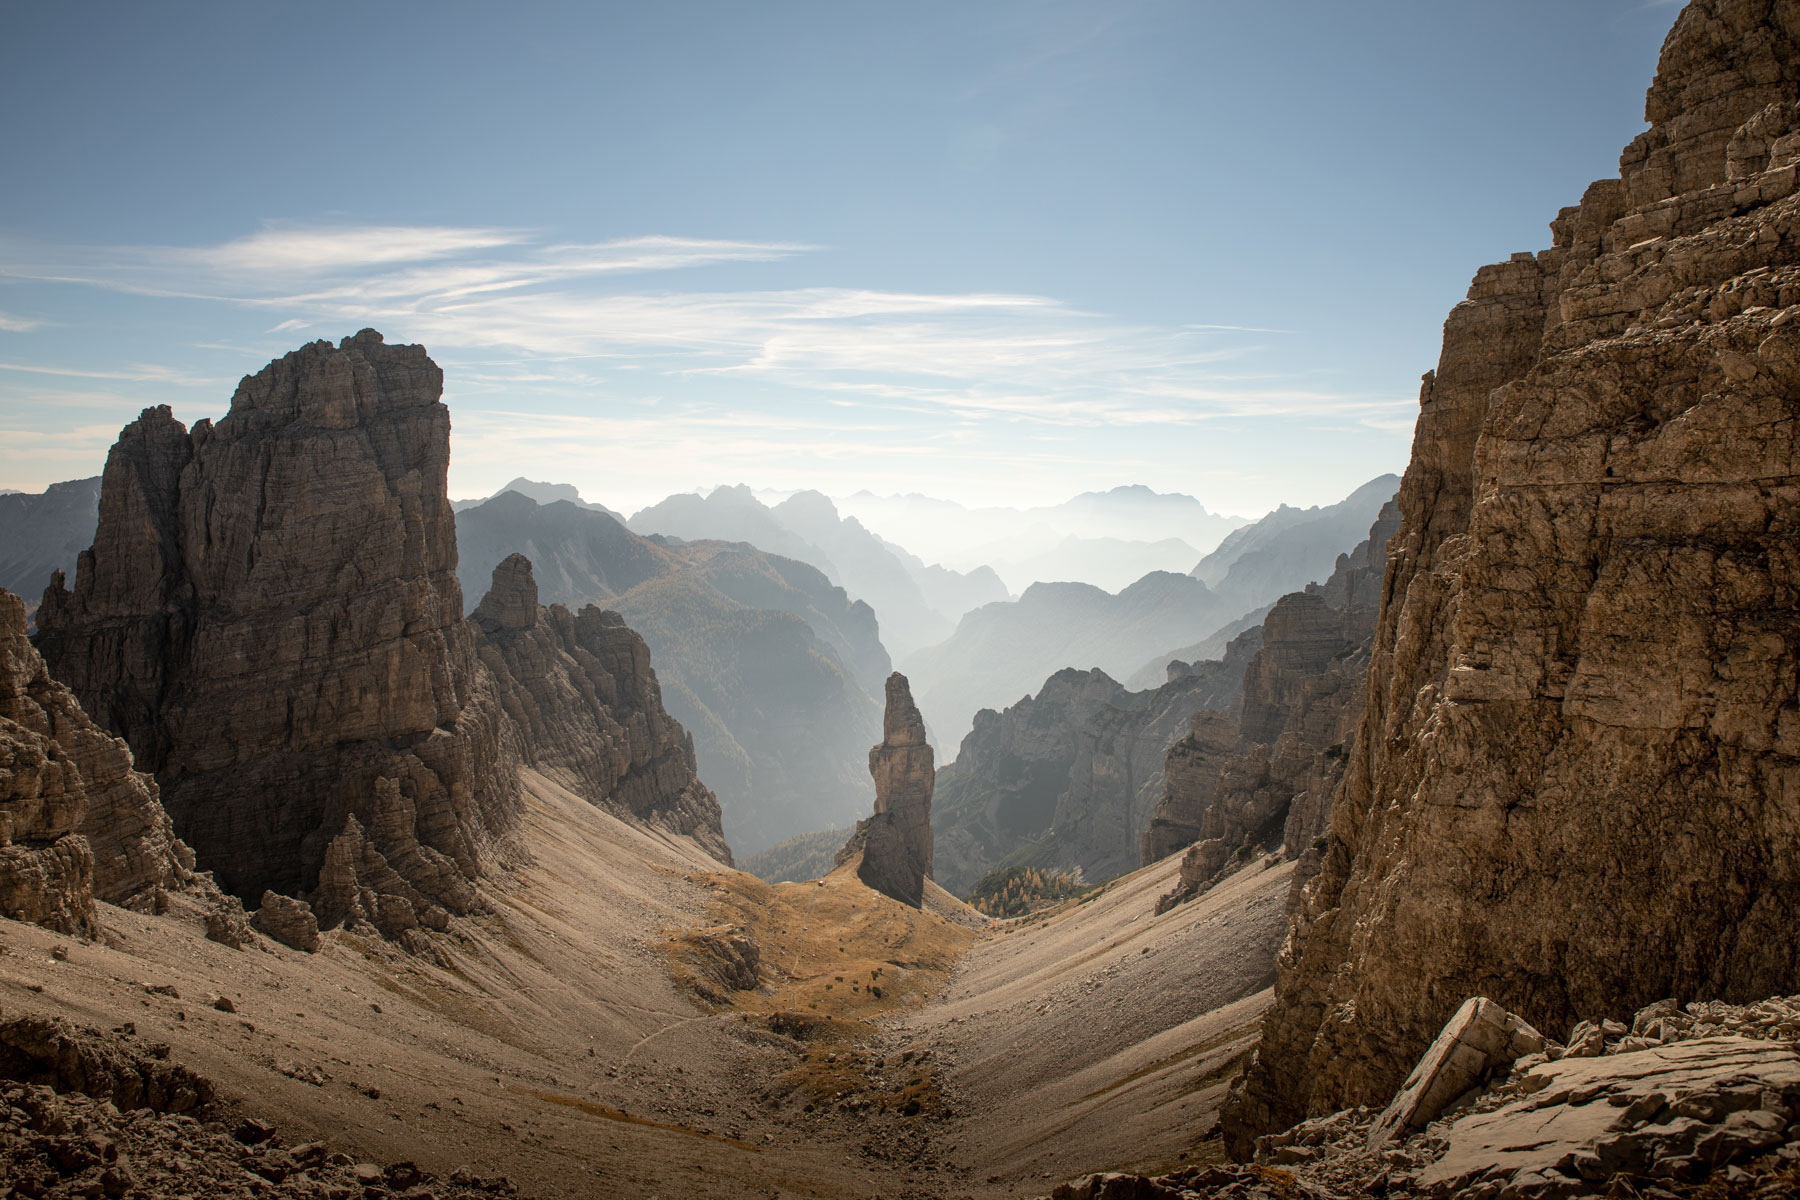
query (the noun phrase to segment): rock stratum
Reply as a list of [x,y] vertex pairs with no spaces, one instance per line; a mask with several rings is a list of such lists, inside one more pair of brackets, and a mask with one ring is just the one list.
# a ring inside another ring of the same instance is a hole
[[1800,7],[1792,0],[1696,0],[1675,20],[1645,105],[1651,127],[1623,152],[1619,177],[1598,182],[1552,223],[1553,248],[1482,269],[1446,322],[1441,361],[1424,380],[1413,454],[1400,491],[1401,527],[1391,544],[1361,724],[1318,874],[1295,918],[1259,1051],[1223,1120],[1232,1151],[1310,1115],[1383,1102],[1465,996],[1486,995],[1554,1038],[1585,1017],[1624,1018],[1654,999],[1748,1001],[1800,989],[1800,698],[1796,694],[1800,565],[1796,467],[1800,369]]
[[[580,795],[634,814],[669,813],[723,851],[716,806],[694,778],[686,739],[661,710],[642,644],[605,630],[605,617],[571,618],[565,637],[513,574],[496,587],[492,635],[462,615],[454,521],[445,491],[450,439],[440,371],[420,346],[390,346],[368,329],[335,345],[316,341],[242,380],[224,419],[184,428],[164,406],[127,425],[106,461],[94,547],[81,554],[73,591],[58,573],[39,608],[39,649],[95,720],[127,740],[140,768],[154,775],[176,829],[227,890],[253,903],[272,896],[267,924],[303,925],[278,897],[305,897],[325,923],[365,921],[393,936],[477,907],[473,883],[489,865],[518,856],[519,766],[537,756],[581,786]],[[582,758],[568,747],[593,738]]]

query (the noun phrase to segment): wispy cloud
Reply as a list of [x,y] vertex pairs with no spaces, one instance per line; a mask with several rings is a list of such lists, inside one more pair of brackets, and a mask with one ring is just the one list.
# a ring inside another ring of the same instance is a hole
[[0,331],[11,332],[28,332],[42,327],[46,323],[39,320],[20,317],[4,312],[0,312]]
[[[86,284],[119,292],[207,299],[263,311],[276,318],[267,332],[336,331],[371,325],[430,345],[442,358],[512,359],[516,370],[469,377],[474,388],[565,383],[593,387],[630,369],[648,392],[708,380],[801,390],[836,405],[934,413],[953,422],[1000,421],[1050,426],[1187,424],[1252,415],[1394,420],[1406,401],[1359,400],[1246,364],[1293,333],[1231,324],[1153,325],[1120,321],[1046,296],[1003,292],[932,293],[840,286],[732,290],[712,285],[688,290],[644,287],[643,278],[791,258],[819,249],[802,243],[652,236],[594,242],[555,240],[534,231],[487,227],[270,225],[251,235],[203,247],[46,247],[0,242],[0,278]],[[84,374],[83,369],[15,365],[7,369]],[[142,379],[150,375],[86,372],[98,378]]]

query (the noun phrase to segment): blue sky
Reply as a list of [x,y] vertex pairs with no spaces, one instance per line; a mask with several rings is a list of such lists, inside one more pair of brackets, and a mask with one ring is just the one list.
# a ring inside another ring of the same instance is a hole
[[0,157],[0,486],[27,489],[97,471],[118,428],[147,404],[169,403],[184,421],[223,414],[237,378],[303,342],[375,325],[392,341],[422,341],[445,368],[454,429],[452,495],[483,495],[518,473],[571,482],[627,512],[672,491],[739,481],[759,487],[923,492],[973,503],[1037,504],[1126,482],[1193,494],[1220,511],[1327,502],[1406,460],[1419,375],[1435,363],[1442,320],[1478,265],[1549,244],[1546,227],[1642,128],[1642,98],[1676,5],[1629,0],[1150,2],[492,4],[47,4],[0,0]]

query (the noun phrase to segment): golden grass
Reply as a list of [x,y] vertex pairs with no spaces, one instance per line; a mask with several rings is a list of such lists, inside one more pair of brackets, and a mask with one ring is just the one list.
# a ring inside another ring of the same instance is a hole
[[[975,931],[885,897],[861,883],[852,861],[821,880],[771,885],[740,871],[689,876],[713,891],[705,925],[665,932],[660,943],[675,980],[719,1012],[732,1012],[804,1042],[802,1061],[783,1077],[782,1086],[822,1102],[862,1095],[869,1106],[912,1112],[935,1111],[941,1104],[933,1069],[909,1055],[895,1055],[891,1063],[876,1063],[857,1046],[883,1017],[925,1004],[945,985],[957,960],[979,936]],[[736,925],[757,944],[761,957],[760,988],[722,993],[703,979],[689,952],[697,936],[719,925]],[[873,1066],[884,1083],[875,1087],[866,1072]]]

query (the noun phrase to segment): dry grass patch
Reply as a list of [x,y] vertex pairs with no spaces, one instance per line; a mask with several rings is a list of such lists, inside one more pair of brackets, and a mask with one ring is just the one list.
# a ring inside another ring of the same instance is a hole
[[[665,933],[660,943],[676,981],[717,1012],[733,1012],[803,1044],[801,1062],[782,1077],[781,1090],[808,1103],[837,1102],[844,1107],[892,1109],[908,1115],[942,1110],[933,1060],[908,1050],[877,1060],[858,1047],[880,1018],[925,1004],[944,987],[957,960],[979,936],[975,931],[877,894],[858,879],[852,862],[816,882],[769,884],[745,873],[729,872],[689,876],[713,893],[705,924]],[[755,989],[721,988],[720,948],[736,936],[755,944],[759,962]]]

